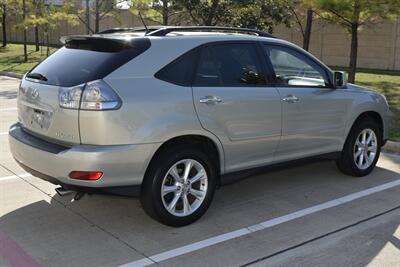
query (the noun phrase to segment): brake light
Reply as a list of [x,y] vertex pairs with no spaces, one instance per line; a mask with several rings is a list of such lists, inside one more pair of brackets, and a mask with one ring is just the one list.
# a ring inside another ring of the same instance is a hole
[[102,80],[96,80],[79,86],[68,88],[61,88],[59,92],[59,103],[60,107],[68,109],[95,110],[113,110],[117,109],[121,106],[122,102],[118,96],[110,86]]
[[100,179],[102,177],[103,173],[104,172],[96,171],[72,171],[69,175],[69,176],[71,179],[82,180],[96,181]]

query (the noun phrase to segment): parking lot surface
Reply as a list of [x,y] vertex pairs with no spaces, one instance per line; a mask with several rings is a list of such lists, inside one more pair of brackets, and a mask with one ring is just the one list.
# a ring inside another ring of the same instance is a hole
[[16,164],[9,153],[7,131],[10,125],[17,120],[16,103],[18,80],[0,76],[0,266],[142,266],[156,264],[163,266],[364,266],[400,266],[400,155],[382,154],[377,167],[369,176],[360,178],[346,176],[339,172],[333,161],[323,161],[276,169],[220,188],[217,192],[209,210],[198,222],[183,228],[167,227],[152,220],[142,210],[138,199],[113,196],[85,195],[80,201],[72,201],[72,196],[59,197],[54,190],[55,186],[29,175]]

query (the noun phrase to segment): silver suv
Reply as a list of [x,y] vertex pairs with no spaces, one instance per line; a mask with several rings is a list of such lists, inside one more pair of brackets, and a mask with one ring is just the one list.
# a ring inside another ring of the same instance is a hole
[[340,170],[349,175],[364,176],[372,171],[378,159],[381,147],[387,139],[389,120],[389,109],[385,97],[375,92],[347,83],[344,73],[333,71],[309,53],[290,43],[256,30],[214,27],[153,27],[148,29],[115,29],[91,36],[70,36],[63,39],[64,46],[25,75],[20,86],[18,98],[18,122],[9,129],[9,141],[12,154],[18,163],[30,173],[59,185],[65,190],[80,192],[103,192],[133,195],[140,193],[142,205],[149,215],[167,225],[178,226],[190,224],[202,216],[210,205],[216,187],[227,179],[274,164],[323,155],[335,159]]

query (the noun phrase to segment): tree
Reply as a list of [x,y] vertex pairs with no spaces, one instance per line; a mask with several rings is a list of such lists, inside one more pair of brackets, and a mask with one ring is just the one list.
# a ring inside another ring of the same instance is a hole
[[170,0],[137,0],[132,2],[130,10],[133,14],[138,16],[139,12],[145,18],[157,22],[161,23],[163,25],[169,25],[169,21],[171,16],[178,14],[182,11],[182,7],[178,5],[176,1]]
[[[296,1],[291,7],[291,13],[292,13],[297,25],[298,25],[303,38],[303,49],[307,50],[308,52],[310,43],[312,28],[312,27],[314,16],[314,10],[313,1],[311,0],[306,0],[304,1]],[[304,22],[305,20],[305,24],[304,26]]]
[[391,19],[400,13],[400,1],[396,0],[382,0],[378,1],[374,0],[315,0],[315,5],[321,11],[320,16],[329,21],[337,24],[344,28],[351,36],[350,60],[349,63],[349,82],[354,83],[355,81],[355,76],[357,65],[358,43],[358,33],[361,28],[367,25],[374,25],[380,22],[384,19]]
[[[27,48],[27,28],[25,25],[23,28],[23,37],[24,55],[24,62],[26,62],[28,61]],[[23,17],[23,21],[25,21],[27,14],[26,0],[22,0],[23,2],[22,7]]]
[[8,18],[18,15],[21,15],[22,5],[22,1],[20,0],[0,0],[0,13],[1,17],[2,37],[3,37],[2,44],[3,47],[7,45],[7,30]]
[[[85,0],[84,5],[78,6],[77,4],[77,11],[76,9],[77,18],[85,25],[87,30],[87,34],[99,32],[100,28],[100,21],[109,16],[116,18],[115,12],[117,9],[117,5],[124,0]],[[91,27],[90,19],[92,16],[94,19],[94,28]]]
[[[90,34],[92,30],[91,31],[90,22],[90,7],[89,0],[85,0],[85,16],[86,20],[82,20],[81,18],[81,22],[85,23],[86,25],[86,33],[89,34]],[[79,13],[78,14],[78,18],[80,18]]]
[[215,0],[178,0],[177,3],[184,8],[184,9],[189,15],[193,23],[197,25],[212,26],[219,24],[225,24],[229,19],[227,18],[231,17],[232,11],[233,5],[234,7],[233,1]]
[[2,27],[2,33],[3,45],[1,46],[5,47],[7,44],[7,34],[6,30],[7,10],[7,6],[5,2],[6,1],[2,1],[1,5],[2,21],[1,23]]
[[293,0],[206,0],[178,0],[177,2],[189,15],[193,23],[199,25],[213,26],[216,25],[233,26],[251,28],[255,28],[272,32],[275,25],[283,23],[288,26],[290,25],[291,21],[290,19],[291,15],[289,7],[293,6]]
[[[46,13],[46,5],[44,0],[32,0],[27,2],[27,8],[30,12],[27,13],[33,13],[30,15],[34,15],[34,17],[38,17],[36,18],[42,17],[43,13]],[[34,25],[28,25],[34,27],[34,28],[35,50],[38,51],[40,50],[40,45],[39,36],[40,26],[42,25],[36,24]]]
[[[33,9],[35,10],[35,15],[37,16],[41,16],[42,11],[43,13],[44,5],[44,1],[38,0],[32,0]],[[35,25],[34,27],[35,41],[35,51],[39,51],[40,50],[39,39],[39,25]]]
[[94,28],[95,33],[99,32],[100,25],[100,21],[110,13],[115,7],[115,1],[103,0],[94,0],[94,6],[95,26],[95,30]]
[[71,25],[75,25],[78,23],[77,21],[72,2],[64,0],[63,6],[57,6],[52,4],[40,6],[40,12],[36,12],[28,16],[22,23],[22,27],[26,28],[30,28],[32,27],[36,29],[40,27],[44,29],[44,33],[46,37],[47,57],[49,54],[49,30],[59,27],[60,22],[64,21]]
[[291,11],[294,7],[294,1],[290,0],[243,0],[241,1],[234,1],[234,5],[232,13],[229,19],[233,25],[246,28],[256,28],[260,30],[264,30],[272,33],[275,26],[281,24],[291,27],[292,15]]

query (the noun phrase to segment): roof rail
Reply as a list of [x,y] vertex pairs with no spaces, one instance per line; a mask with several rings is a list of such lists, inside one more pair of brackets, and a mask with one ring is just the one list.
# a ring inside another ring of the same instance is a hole
[[211,26],[163,26],[165,27],[160,27],[146,34],[146,35],[151,36],[165,36],[169,33],[176,31],[212,31],[221,32],[242,33],[253,34],[257,35],[261,37],[264,37],[277,38],[271,34],[261,31],[254,29],[243,28],[233,27]]
[[145,27],[141,27],[123,28],[113,28],[102,31],[97,34],[107,34],[123,32],[151,32],[162,28],[166,26],[147,26],[147,30]]

